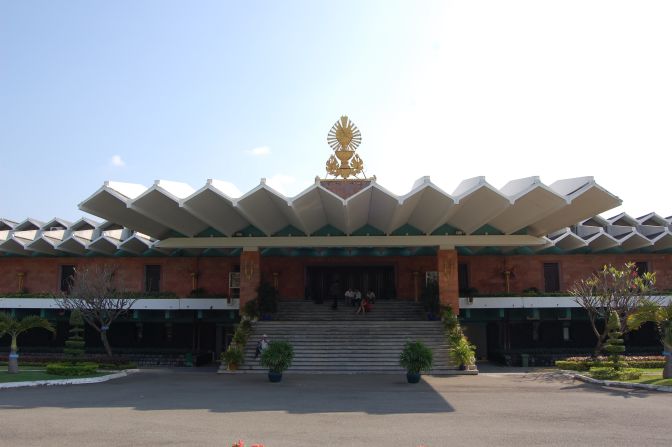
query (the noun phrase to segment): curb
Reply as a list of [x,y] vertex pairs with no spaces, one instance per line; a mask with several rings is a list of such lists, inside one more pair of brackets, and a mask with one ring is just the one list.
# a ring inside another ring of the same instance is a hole
[[595,379],[584,375],[573,372],[565,371],[566,374],[571,375],[574,379],[593,384],[616,387],[631,389],[642,389],[652,391],[656,391],[672,393],[672,386],[655,385],[635,383]]
[[29,381],[17,382],[0,383],[0,389],[25,387],[46,386],[67,385],[100,383],[119,378],[125,377],[130,374],[139,372],[139,369],[130,369],[124,370],[115,373],[97,377],[85,378],[58,379],[50,380]]

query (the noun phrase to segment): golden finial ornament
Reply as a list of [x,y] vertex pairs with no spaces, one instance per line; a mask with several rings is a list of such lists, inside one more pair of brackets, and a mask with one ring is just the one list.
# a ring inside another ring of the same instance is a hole
[[345,179],[349,177],[356,177],[361,174],[364,175],[364,164],[360,157],[355,152],[361,141],[361,134],[359,130],[351,120],[346,116],[343,116],[332,126],[327,137],[327,141],[330,146],[334,150],[334,154],[330,156],[326,164],[326,168],[327,174]]

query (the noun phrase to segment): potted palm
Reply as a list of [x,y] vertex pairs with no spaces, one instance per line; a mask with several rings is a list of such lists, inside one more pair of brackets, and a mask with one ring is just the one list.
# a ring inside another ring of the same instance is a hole
[[427,372],[432,369],[433,361],[433,354],[430,348],[418,341],[408,341],[401,352],[399,362],[402,367],[406,368],[407,372],[407,379],[408,383],[418,383],[420,379],[420,373],[423,371]]
[[293,360],[294,354],[293,347],[289,342],[283,341],[271,341],[261,355],[261,365],[270,369],[269,370],[268,377],[271,382],[277,382],[281,381],[283,372],[290,367]]
[[466,370],[470,366],[475,364],[475,346],[471,345],[466,337],[463,336],[457,340],[455,340],[449,350],[450,359],[462,370]]
[[240,365],[244,363],[244,351],[240,346],[235,343],[231,343],[225,352],[221,356],[222,361],[226,363],[228,370],[233,371],[237,370]]

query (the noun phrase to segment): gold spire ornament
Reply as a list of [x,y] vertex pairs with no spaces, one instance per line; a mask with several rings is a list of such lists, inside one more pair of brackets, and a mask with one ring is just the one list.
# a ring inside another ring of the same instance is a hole
[[347,116],[342,116],[332,127],[327,137],[327,141],[330,146],[334,150],[334,154],[330,156],[326,164],[327,175],[331,175],[345,179],[349,177],[356,177],[361,174],[364,175],[364,164],[361,158],[355,152],[361,141],[361,134],[359,130]]

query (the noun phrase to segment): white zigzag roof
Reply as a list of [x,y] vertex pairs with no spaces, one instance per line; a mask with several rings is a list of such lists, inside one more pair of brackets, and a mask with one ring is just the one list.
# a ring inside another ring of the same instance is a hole
[[580,251],[660,251],[672,249],[672,220],[651,213],[636,219],[624,213],[607,219],[597,215],[622,204],[618,198],[597,184],[592,177],[569,178],[545,186],[537,176],[514,180],[497,190],[481,176],[465,180],[450,194],[442,190],[426,176],[417,181],[408,193],[400,196],[393,194],[373,180],[346,199],[339,196],[320,180],[294,197],[286,197],[269,186],[262,180],[258,186],[241,195],[231,183],[210,179],[199,189],[183,183],[161,180],[149,186],[109,181],[79,205],[82,210],[105,219],[102,223],[83,218],[74,223],[55,218],[45,224],[30,218],[20,223],[0,218],[0,253],[27,255],[34,253],[49,255],[85,255],[89,253],[111,255],[121,252],[137,255],[150,251],[170,253],[161,247],[160,241],[177,236],[188,239],[213,230],[224,237],[239,236],[253,226],[267,238],[290,226],[309,236],[328,226],[349,236],[361,229],[372,227],[387,237],[400,228],[414,227],[421,235],[446,234],[465,237],[465,246],[473,245],[475,239],[466,237],[491,235],[492,246],[504,246],[502,236],[525,234],[536,239],[532,251],[539,252],[551,248],[565,252]]

